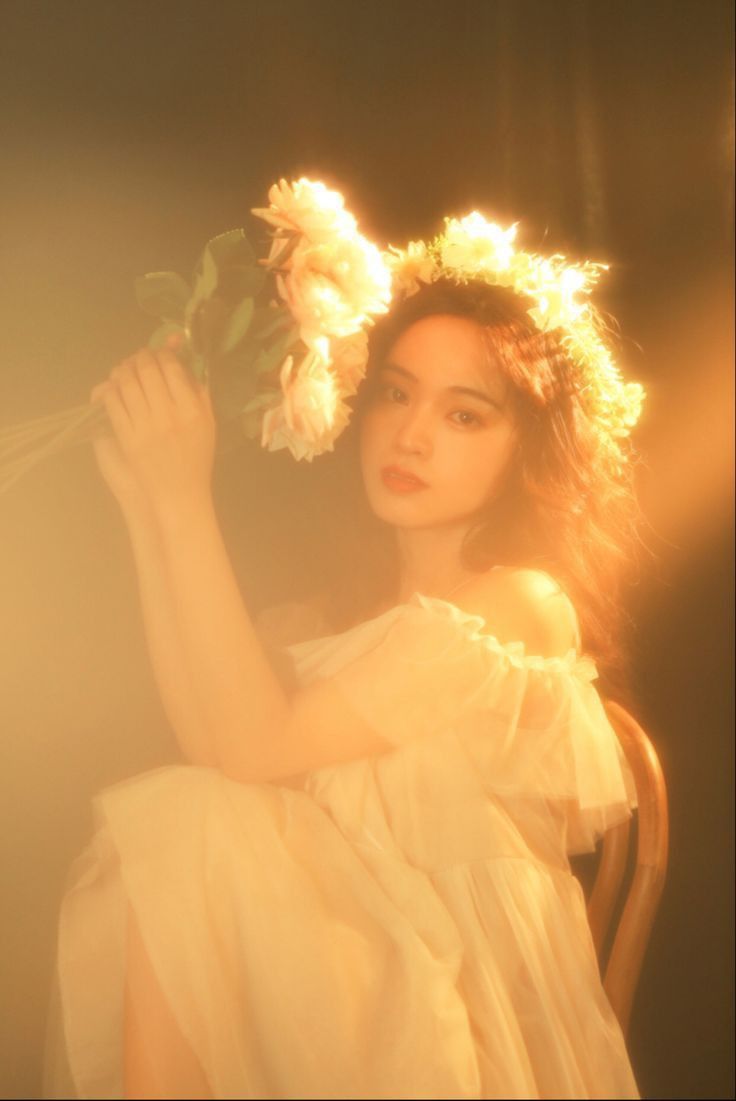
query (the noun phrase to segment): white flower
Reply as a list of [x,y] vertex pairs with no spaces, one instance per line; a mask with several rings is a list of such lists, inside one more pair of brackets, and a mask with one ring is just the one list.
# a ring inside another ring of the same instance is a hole
[[394,294],[398,294],[408,298],[420,289],[420,283],[431,283],[439,274],[434,261],[428,252],[425,242],[410,241],[405,251],[390,245],[383,258],[392,272],[392,289]]
[[512,243],[516,234],[516,223],[504,230],[494,223],[488,222],[479,212],[475,211],[461,219],[446,219],[446,229],[441,241],[441,260],[444,267],[469,275],[489,274],[493,276],[493,281],[503,285],[512,283],[510,267],[514,251]]
[[331,362],[342,396],[350,396],[356,392],[365,375],[368,353],[368,335],[361,329],[352,335],[334,340],[330,344]]
[[548,261],[540,261],[534,273],[527,281],[527,292],[537,300],[537,306],[528,312],[535,324],[543,331],[560,327],[572,327],[586,308],[586,304],[576,300],[576,294],[586,292],[587,279],[584,271],[577,267],[571,266],[560,269]]
[[269,267],[274,267],[278,262],[279,258],[287,249],[290,244],[293,240],[293,236],[282,233],[277,233],[272,238],[268,258],[264,261],[259,261]]
[[[569,264],[561,253],[546,257],[514,249],[516,223],[505,229],[488,221],[476,210],[462,219],[445,218],[445,231],[426,246],[423,242],[410,242],[405,251],[390,246],[384,260],[394,275],[394,291],[408,296],[419,290],[419,283],[447,277],[459,285],[474,281],[511,288],[515,294],[532,300],[527,313],[539,331],[559,330],[559,339],[576,369],[576,387],[582,405],[610,457],[617,462],[623,458],[617,440],[627,435],[640,418],[645,392],[640,383],[624,383],[600,334],[602,328],[596,312],[586,298],[607,264],[589,261]],[[534,381],[534,392],[544,401],[549,379],[542,371]]]
[[267,410],[262,420],[261,445],[272,451],[288,446],[295,458],[311,460],[313,456],[327,450],[332,450],[334,442],[349,421],[350,411],[342,402],[335,376],[321,357],[312,352],[307,352],[298,369],[294,370],[294,356],[288,355],[280,369],[280,383],[283,397],[280,403]]
[[369,319],[370,315],[387,311],[391,295],[390,274],[377,248],[356,233],[349,237],[337,238],[328,243],[315,245],[306,240],[301,240],[287,262],[286,274],[277,276],[277,287],[300,328],[300,336],[308,347],[326,359],[325,337],[347,337],[358,331]]
[[344,207],[344,199],[340,193],[329,189],[321,182],[303,177],[289,185],[284,178],[269,189],[270,208],[252,208],[252,213],[278,228],[301,234],[314,243],[330,242],[336,235],[353,234],[357,228],[356,220]]

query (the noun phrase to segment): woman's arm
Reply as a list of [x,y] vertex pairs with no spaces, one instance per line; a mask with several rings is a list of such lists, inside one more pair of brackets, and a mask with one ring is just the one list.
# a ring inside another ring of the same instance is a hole
[[320,680],[288,697],[268,659],[257,630],[246,607],[228,557],[212,501],[205,497],[192,497],[188,503],[159,509],[158,518],[164,566],[170,587],[189,686],[196,694],[205,744],[220,772],[240,782],[274,782],[285,784],[311,770],[385,752],[391,746],[358,717],[328,681]]
[[[194,764],[211,765],[215,763],[211,748],[206,741],[202,719],[187,670],[159,533],[151,504],[135,476],[116,436],[104,431],[92,443],[101,475],[120,507],[130,540],[135,561],[147,648],[163,707],[185,758]],[[89,395],[92,402],[102,401],[109,392],[111,383],[105,382],[94,387]]]
[[266,737],[275,751],[276,732],[284,729],[290,709],[287,696],[270,664],[246,610],[221,537],[211,493],[216,427],[210,392],[182,366],[171,343],[155,355],[147,348],[113,368],[107,381],[93,390],[92,399],[104,401],[113,431],[94,441],[101,472],[123,509],[135,556],[148,647],[163,704],[185,757],[196,764],[213,764],[227,770],[235,754],[238,760]]
[[195,765],[214,766],[216,762],[212,748],[208,741],[204,721],[188,670],[176,615],[176,611],[160,535],[155,525],[144,516],[127,514],[126,521],[136,567],[146,643],[160,698],[170,725],[175,734],[183,756]]
[[290,600],[266,607],[256,615],[255,624],[258,635],[268,646],[277,647],[288,646],[329,634],[331,629],[324,612],[324,595],[320,593],[311,597],[298,600]]
[[275,752],[289,723],[291,704],[269,661],[244,602],[227,553],[211,497],[201,496],[158,511],[158,523],[162,568],[168,581],[188,685],[196,699],[202,744],[213,761],[225,772],[240,771],[237,763],[248,760],[259,775],[259,753],[266,748],[269,760]]
[[383,751],[388,746],[354,717],[330,686],[317,684],[288,696],[271,665],[243,601],[220,533],[211,492],[216,426],[208,387],[195,381],[170,346],[154,354],[146,348],[114,368],[98,393],[107,410],[114,435],[95,441],[103,475],[120,502],[142,501],[158,535],[155,543],[137,527],[132,529],[151,655],[164,704],[185,755],[198,763],[212,763],[227,775],[244,782],[281,781],[315,768]]

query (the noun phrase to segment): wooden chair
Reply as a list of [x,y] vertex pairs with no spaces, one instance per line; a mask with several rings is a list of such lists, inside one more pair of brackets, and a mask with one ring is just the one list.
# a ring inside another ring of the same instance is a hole
[[[633,874],[627,891],[620,895],[629,859],[630,820],[612,828],[604,835],[599,847],[600,857],[587,909],[593,939],[601,965],[607,941],[610,945],[602,983],[626,1037],[632,1005],[653,923],[658,907],[666,873],[668,854],[668,807],[666,786],[659,760],[651,740],[631,714],[618,704],[608,700],[605,704],[606,711],[620,741],[634,778],[638,803],[636,815],[637,837]],[[614,928],[611,922],[618,902],[620,915]]]

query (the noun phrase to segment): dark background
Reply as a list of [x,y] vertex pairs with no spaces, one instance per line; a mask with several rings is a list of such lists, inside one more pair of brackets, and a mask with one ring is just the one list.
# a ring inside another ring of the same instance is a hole
[[[503,223],[520,219],[520,245],[612,262],[597,299],[622,323],[624,368],[649,394],[636,439],[646,460],[641,490],[657,555],[630,596],[639,717],[656,742],[668,781],[672,820],[670,870],[635,1004],[629,1047],[645,1097],[733,1097],[732,386],[733,99],[732,4],[718,0],[623,2],[467,0],[321,0],[237,2],[226,0],[3,0],[0,4],[0,425],[78,404],[118,359],[146,341],[150,328],[132,298],[134,276],[168,267],[188,273],[205,239],[248,220],[274,180],[308,174],[341,189],[368,237],[397,244],[436,233],[445,214],[462,215],[477,207]],[[35,470],[0,500],[0,662],[3,842],[1,1060],[4,1096],[38,1096],[46,997],[52,969],[56,914],[66,868],[88,835],[91,795],[104,784],[172,758],[174,751],[145,653],[133,565],[122,523],[85,446]],[[217,505],[247,602],[253,609],[306,588],[319,570],[326,456],[310,465],[248,445],[216,468]]]

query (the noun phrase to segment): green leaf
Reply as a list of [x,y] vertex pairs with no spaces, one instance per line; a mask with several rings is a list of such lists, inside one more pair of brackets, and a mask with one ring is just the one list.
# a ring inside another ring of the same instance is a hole
[[200,291],[200,295],[202,299],[208,298],[213,294],[217,287],[218,281],[218,268],[213,255],[208,246],[205,246],[200,261],[199,275]]
[[236,264],[219,270],[218,290],[227,301],[236,304],[243,298],[257,296],[263,288],[268,274],[262,266]]
[[231,313],[225,324],[219,347],[221,353],[226,354],[238,346],[243,340],[248,332],[254,311],[254,303],[252,298],[245,298]]
[[256,255],[242,228],[238,228],[219,234],[207,242],[205,249],[210,255],[217,269],[221,269],[235,265],[254,266],[257,260]]
[[258,374],[266,373],[279,366],[286,356],[289,350],[298,338],[298,331],[297,327],[292,327],[269,347],[261,351],[256,360],[255,369]]
[[201,273],[205,283],[202,289],[203,296],[208,297],[216,286],[219,294],[233,305],[238,304],[242,298],[255,296],[262,289],[266,276],[264,267],[258,264],[256,256],[242,229],[236,229],[212,238],[205,246],[200,262]]
[[201,254],[195,269],[193,292],[187,304],[186,315],[187,320],[191,319],[201,304],[212,297],[218,285],[218,269],[208,244],[206,245]]
[[258,376],[250,369],[250,365],[231,358],[218,361],[216,368],[212,373],[211,379],[213,403],[217,412],[226,418],[237,414],[256,393],[258,385]]
[[222,337],[230,312],[226,304],[215,294],[200,303],[191,319],[192,342],[195,348],[209,360],[214,360],[221,346]]
[[188,366],[197,380],[203,383],[209,382],[209,375],[206,358],[198,352],[192,352],[190,357]]
[[185,280],[176,272],[152,272],[135,279],[135,293],[138,304],[148,314],[158,318],[164,318],[171,321],[179,321],[183,319],[186,306],[190,296],[190,290]]
[[260,340],[265,340],[281,328],[292,322],[292,315],[286,306],[280,306],[276,307],[267,307],[265,311],[259,311],[258,327],[256,336]]

